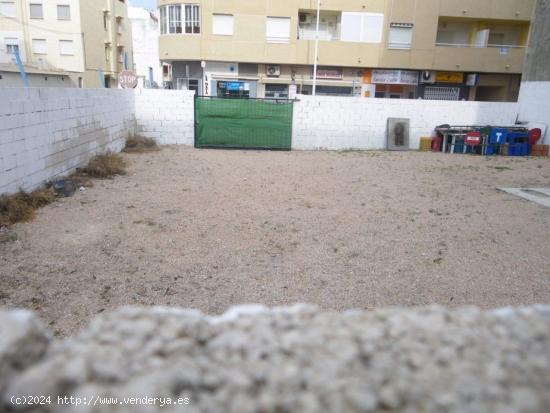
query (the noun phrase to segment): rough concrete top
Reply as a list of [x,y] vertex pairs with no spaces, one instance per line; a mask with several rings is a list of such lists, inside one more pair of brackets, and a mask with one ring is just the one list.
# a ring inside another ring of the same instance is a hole
[[[267,413],[300,412],[549,412],[550,405],[550,306],[485,312],[475,308],[450,310],[438,307],[334,313],[307,306],[271,309],[260,307],[234,309],[216,319],[191,310],[157,308],[128,308],[100,316],[76,337],[53,342],[33,314],[22,312],[0,312],[0,393],[6,408],[23,411],[134,412],[138,411]],[[43,406],[13,405],[13,397],[50,396]],[[61,405],[58,396],[73,396],[73,401],[91,405]]]

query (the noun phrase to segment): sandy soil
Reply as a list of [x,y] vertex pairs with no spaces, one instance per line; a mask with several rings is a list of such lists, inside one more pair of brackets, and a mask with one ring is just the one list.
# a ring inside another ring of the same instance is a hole
[[34,222],[15,226],[19,241],[0,245],[0,306],[34,308],[61,336],[74,331],[96,313],[127,304],[150,305],[175,305],[200,309],[208,313],[219,313],[232,305],[252,302],[273,305],[307,302],[337,310],[399,305],[408,306],[436,303],[453,306],[473,304],[486,308],[513,305],[550,302],[549,234],[550,210],[495,190],[500,186],[550,186],[550,159],[493,158],[425,153],[352,152],[259,152],[204,150],[168,146],[160,152],[140,155],[124,155],[129,164],[129,175],[95,183],[95,187],[40,210]]

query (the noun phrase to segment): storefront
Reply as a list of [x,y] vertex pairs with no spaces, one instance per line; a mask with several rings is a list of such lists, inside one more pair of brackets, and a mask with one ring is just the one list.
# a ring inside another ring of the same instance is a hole
[[283,84],[265,84],[265,98],[272,99],[289,99],[289,85]]
[[416,98],[416,94],[419,81],[419,72],[406,70],[388,70],[368,69],[364,71],[363,80],[364,97],[388,98],[397,99],[412,99]]
[[468,100],[468,91],[469,87],[468,83],[475,82],[475,77],[467,76],[461,72],[436,72],[430,82],[422,83],[419,88],[419,95],[422,99],[429,100],[449,100],[453,101],[464,100]]
[[242,81],[217,81],[217,91],[216,96],[220,97],[243,98],[247,98],[251,97],[250,92],[250,83]]

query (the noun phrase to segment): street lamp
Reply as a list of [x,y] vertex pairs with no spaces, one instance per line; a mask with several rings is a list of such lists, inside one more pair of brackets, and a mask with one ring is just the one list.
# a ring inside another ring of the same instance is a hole
[[318,61],[319,43],[319,36],[320,16],[320,12],[321,0],[317,0],[317,10],[316,29],[315,42],[314,65],[313,84],[312,95],[316,97],[317,75],[317,65]]

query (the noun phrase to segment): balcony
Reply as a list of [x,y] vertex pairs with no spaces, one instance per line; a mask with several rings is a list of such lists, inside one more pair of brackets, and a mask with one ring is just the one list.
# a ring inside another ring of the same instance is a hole
[[[324,11],[320,13],[319,26],[319,40],[326,41],[336,41],[340,40],[341,24],[341,12],[330,12]],[[300,10],[299,15],[298,40],[316,40],[316,23],[317,17],[315,11],[307,10]]]
[[521,73],[525,57],[526,47],[522,46],[494,46],[480,47],[462,44],[437,44],[434,53],[433,67],[438,70],[461,71],[504,73]]
[[489,20],[465,19],[457,19],[446,17],[440,17],[438,24],[436,46],[453,47],[476,47],[480,48],[493,47],[501,48],[504,47],[511,48],[526,47],[530,27],[529,22],[504,22]]

